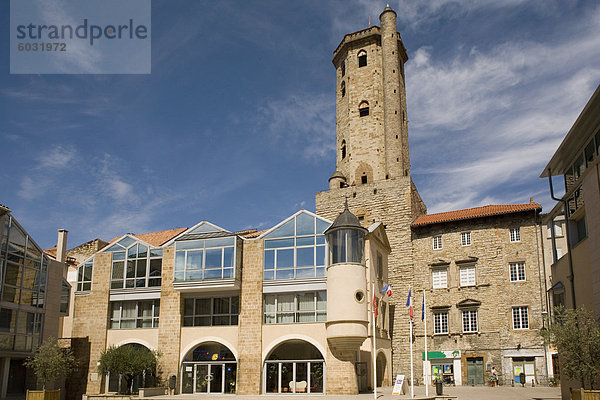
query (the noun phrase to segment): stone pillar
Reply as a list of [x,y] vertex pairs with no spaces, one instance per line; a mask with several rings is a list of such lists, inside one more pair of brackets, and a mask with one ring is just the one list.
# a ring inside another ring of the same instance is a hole
[[355,359],[355,350],[339,350],[333,349],[330,344],[327,348],[326,377],[326,391],[328,395],[354,395],[358,394],[358,387],[354,363]]
[[263,240],[244,241],[242,279],[240,297],[239,331],[238,342],[238,367],[236,393],[244,395],[255,395],[261,393],[262,349],[262,309],[263,249]]
[[78,294],[75,302],[73,324],[73,337],[89,337],[90,349],[86,393],[93,394],[104,393],[103,378],[98,372],[97,364],[102,352],[106,350],[106,346],[109,306],[110,306],[109,287],[111,279],[112,253],[108,252],[94,255],[92,290],[84,294]]
[[177,376],[176,393],[179,389],[180,373],[179,363],[180,355],[181,319],[182,309],[180,292],[173,288],[174,251],[174,247],[167,247],[163,249],[162,270],[162,277],[158,340],[158,348],[161,352],[161,356],[159,360],[159,372],[163,380],[168,382],[169,377],[173,375]]

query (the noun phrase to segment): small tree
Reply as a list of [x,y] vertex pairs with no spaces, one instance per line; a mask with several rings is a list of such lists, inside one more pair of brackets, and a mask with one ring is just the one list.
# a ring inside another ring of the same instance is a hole
[[36,349],[33,356],[25,360],[24,365],[29,368],[33,369],[35,374],[44,391],[46,388],[46,384],[60,378],[67,377],[72,371],[76,364],[76,361],[71,349],[59,347],[56,338],[48,338]]
[[[125,345],[118,347],[112,346],[102,353],[99,362],[98,369],[100,373],[105,375],[109,373],[115,375],[120,375],[126,379],[127,387],[127,394],[131,394],[134,377],[142,374],[146,372],[154,373],[156,370],[158,353],[152,351],[142,346]],[[119,392],[122,390],[119,385]]]
[[576,309],[565,309],[561,307],[555,309],[556,320],[544,334],[545,338],[556,347],[561,357],[561,373],[565,373],[569,378],[579,380],[584,389],[594,389],[600,377],[600,327],[599,322],[592,312],[584,307]]

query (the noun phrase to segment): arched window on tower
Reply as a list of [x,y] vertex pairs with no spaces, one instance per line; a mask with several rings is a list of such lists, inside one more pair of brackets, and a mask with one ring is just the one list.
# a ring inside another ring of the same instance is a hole
[[345,82],[344,80],[341,84],[341,97],[344,97],[346,93],[346,87]]
[[346,155],[346,142],[347,141],[343,140],[341,146],[341,159],[345,159]]
[[367,66],[367,53],[365,50],[361,50],[358,54],[358,64],[359,68],[362,67]]
[[359,116],[361,117],[368,116],[369,114],[369,103],[366,101],[362,101],[359,105]]

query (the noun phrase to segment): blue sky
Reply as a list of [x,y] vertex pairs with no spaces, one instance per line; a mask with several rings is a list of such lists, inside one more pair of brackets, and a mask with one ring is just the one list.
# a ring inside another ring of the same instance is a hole
[[[249,1],[152,0],[152,73],[148,75],[9,75],[9,1],[0,2],[1,55],[0,90],[0,199],[43,248],[55,244],[57,228],[69,229],[69,247],[98,237],[108,240],[117,235],[191,226],[204,219],[230,230],[269,228],[299,209],[314,210],[314,192],[327,189],[327,179],[335,169],[335,72],[331,62],[332,52],[345,34],[368,27],[369,15],[374,25],[386,2],[357,0]],[[431,213],[495,203],[525,203],[532,195],[548,212],[552,206],[547,183],[538,176],[600,81],[600,5],[597,1],[547,0],[505,0],[497,3],[484,0],[389,1],[398,14],[398,27],[409,55],[406,71],[412,176]]]

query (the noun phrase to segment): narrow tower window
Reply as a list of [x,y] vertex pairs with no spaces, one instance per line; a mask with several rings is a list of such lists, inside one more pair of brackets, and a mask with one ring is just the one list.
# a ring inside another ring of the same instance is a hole
[[365,101],[362,101],[359,105],[359,116],[361,117],[368,116],[369,114],[369,103]]
[[341,84],[341,96],[344,97],[346,92],[346,86],[344,80]]
[[362,67],[367,66],[367,54],[365,50],[361,50],[358,54],[358,64],[359,68]]
[[345,75],[345,61],[342,61],[341,68],[341,76],[344,77]]
[[343,140],[341,146],[341,157],[343,160],[346,156],[346,142],[347,141]]
[[367,177],[365,173],[363,171],[363,175],[361,177],[361,183],[363,184],[367,184]]

